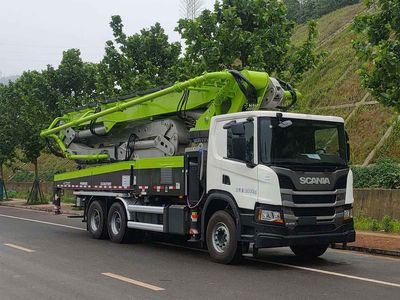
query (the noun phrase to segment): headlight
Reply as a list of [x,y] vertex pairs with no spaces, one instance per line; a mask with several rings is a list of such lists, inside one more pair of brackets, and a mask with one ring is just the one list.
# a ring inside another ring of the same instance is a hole
[[258,214],[258,221],[269,222],[280,223],[284,223],[284,221],[281,216],[281,213],[277,211],[266,210],[264,209],[259,209]]
[[353,212],[352,208],[348,209],[345,209],[344,212],[344,220],[348,220],[353,218]]

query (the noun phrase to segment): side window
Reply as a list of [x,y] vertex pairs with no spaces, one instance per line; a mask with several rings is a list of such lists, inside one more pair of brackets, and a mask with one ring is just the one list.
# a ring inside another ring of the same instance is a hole
[[233,125],[227,129],[227,158],[235,159],[246,162],[254,162],[254,126],[253,122],[245,122]]

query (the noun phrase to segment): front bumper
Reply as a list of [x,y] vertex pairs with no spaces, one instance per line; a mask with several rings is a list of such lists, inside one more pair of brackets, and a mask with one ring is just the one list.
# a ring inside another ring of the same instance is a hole
[[265,248],[280,247],[298,245],[328,244],[333,243],[344,243],[351,242],[355,241],[355,237],[356,235],[354,230],[343,231],[345,232],[332,233],[314,234],[292,235],[280,235],[268,233],[256,233],[254,242],[256,248]]
[[282,247],[298,245],[326,244],[335,243],[347,243],[355,241],[356,234],[354,229],[354,225],[352,220],[337,222],[326,226],[317,224],[310,226],[303,226],[299,225],[294,227],[283,224],[278,225],[256,222],[254,218],[251,214],[241,214],[241,234],[240,241],[253,242],[256,248],[265,248]]

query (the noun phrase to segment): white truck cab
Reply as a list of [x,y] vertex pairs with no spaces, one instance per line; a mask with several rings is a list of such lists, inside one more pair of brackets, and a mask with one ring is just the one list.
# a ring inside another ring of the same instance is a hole
[[236,205],[237,213],[238,241],[254,242],[254,249],[268,247],[291,246],[294,252],[312,255],[326,250],[328,244],[336,242],[349,242],[355,239],[352,217],[353,194],[352,185],[352,173],[348,166],[349,148],[344,127],[344,119],[337,117],[267,111],[251,111],[213,117],[211,122],[207,158],[207,194],[222,193]]

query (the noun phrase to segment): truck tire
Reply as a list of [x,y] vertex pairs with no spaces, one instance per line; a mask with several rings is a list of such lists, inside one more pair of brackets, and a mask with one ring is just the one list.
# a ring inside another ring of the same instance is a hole
[[110,208],[108,214],[107,226],[108,230],[108,234],[112,242],[118,243],[122,243],[126,241],[126,237],[128,232],[127,225],[127,218],[124,206],[119,202],[115,202]]
[[95,200],[90,205],[88,211],[87,225],[87,229],[91,234],[93,238],[98,239],[102,239],[107,238],[106,214],[105,211],[106,211],[105,206],[101,201]]
[[225,211],[221,210],[214,213],[211,217],[207,225],[206,238],[208,251],[212,259],[217,262],[225,264],[238,263],[242,257],[242,245],[237,240],[237,229],[234,221],[231,215]]
[[324,244],[322,245],[302,245],[292,246],[290,247],[293,252],[296,256],[307,258],[316,258],[324,254],[329,246],[328,244]]

